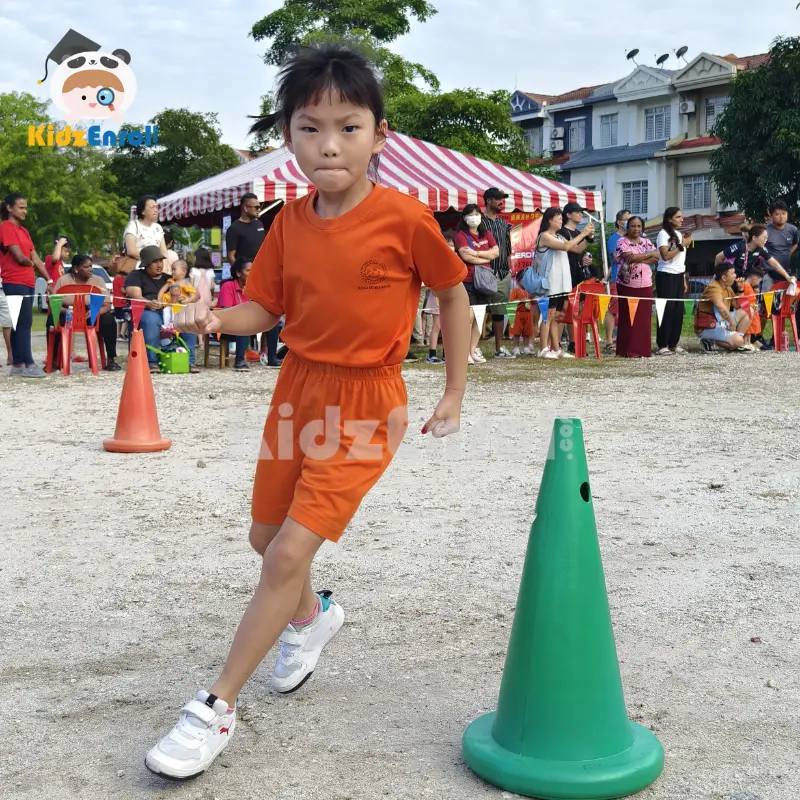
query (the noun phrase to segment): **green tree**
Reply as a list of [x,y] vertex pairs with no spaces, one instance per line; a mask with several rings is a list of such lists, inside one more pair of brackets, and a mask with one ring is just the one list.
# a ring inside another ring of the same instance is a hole
[[114,177],[118,190],[129,203],[145,193],[161,197],[238,165],[240,161],[231,147],[222,143],[217,114],[194,112],[184,109],[165,109],[151,119],[149,124],[158,126],[158,145],[150,146],[116,148],[110,160],[110,172]]
[[58,130],[62,125],[49,117],[46,104],[27,93],[0,94],[0,197],[15,191],[27,197],[29,210],[26,224],[40,253],[45,254],[52,249],[54,239],[61,233],[70,237],[79,250],[86,252],[106,250],[119,239],[126,220],[123,202],[115,192],[115,179],[109,174],[108,161],[103,152],[89,146],[41,147],[28,145],[28,128],[53,123]]
[[[409,32],[412,20],[424,22],[436,13],[436,8],[423,0],[345,0],[335,3],[318,0],[284,0],[283,6],[256,23],[251,32],[256,41],[270,39],[270,46],[264,57],[266,63],[276,65],[281,63],[295,45],[316,43],[331,38],[344,38],[353,42],[373,60],[381,74],[390,129],[522,170],[530,170],[527,151],[521,133],[510,119],[509,93],[502,91],[483,92],[469,89],[442,92],[436,75],[421,64],[407,61],[384,45]],[[255,141],[252,149],[261,149],[266,142],[279,138],[281,132],[273,130]],[[268,115],[273,107],[272,95],[262,98],[261,115]],[[534,170],[552,178],[554,172],[548,168]]]
[[770,60],[759,68],[743,72],[736,76],[730,87],[730,101],[713,131],[722,141],[722,146],[711,155],[711,174],[722,203],[738,205],[750,218],[762,220],[770,202],[782,198],[790,205],[792,222],[800,221],[800,67],[800,38],[777,38],[770,51]]
[[359,32],[370,36],[378,43],[388,43],[409,32],[412,17],[423,22],[437,13],[436,9],[424,0],[341,0],[334,2],[323,0],[284,0],[283,6],[266,16],[254,25],[251,34],[256,41],[271,39],[271,44],[263,59],[267,64],[280,65],[295,45],[306,41],[309,34],[320,33],[337,36],[347,36]]

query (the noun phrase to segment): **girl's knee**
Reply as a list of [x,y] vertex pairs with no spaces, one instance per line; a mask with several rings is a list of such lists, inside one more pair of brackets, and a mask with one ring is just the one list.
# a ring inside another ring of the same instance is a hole
[[263,573],[273,581],[282,582],[297,576],[306,574],[315,555],[324,540],[303,526],[288,519],[269,546],[264,556]]
[[252,520],[249,536],[249,543],[258,554],[263,556],[268,546],[278,533],[280,529],[280,525],[268,525]]

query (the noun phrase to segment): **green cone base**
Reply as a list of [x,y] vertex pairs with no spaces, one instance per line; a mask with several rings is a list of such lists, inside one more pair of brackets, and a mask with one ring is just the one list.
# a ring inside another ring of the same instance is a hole
[[664,754],[661,744],[650,730],[630,721],[634,742],[631,748],[617,755],[601,759],[573,761],[551,761],[522,756],[505,750],[491,736],[496,713],[492,712],[473,721],[465,731],[462,743],[463,754],[469,767],[484,780],[502,789],[539,800],[611,800],[635,794],[653,783],[661,774],[664,764]]

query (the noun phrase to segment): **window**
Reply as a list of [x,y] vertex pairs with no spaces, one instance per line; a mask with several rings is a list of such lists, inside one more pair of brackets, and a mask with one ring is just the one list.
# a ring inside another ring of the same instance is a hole
[[537,127],[524,130],[523,135],[528,147],[528,151],[531,156],[541,156],[544,150],[543,139],[543,127]]
[[596,185],[593,185],[589,186],[585,186],[577,187],[582,191],[588,192],[592,192],[596,191]]
[[573,120],[569,122],[569,152],[576,152],[585,149],[585,133],[586,121],[584,117],[581,119]]
[[606,115],[601,115],[601,146],[604,147],[616,146],[618,143],[618,113]]
[[708,132],[712,131],[719,117],[729,102],[729,97],[718,97],[705,100],[705,131]]
[[623,197],[622,207],[630,210],[633,215],[646,216],[648,211],[648,181],[633,181],[633,182],[622,183]]
[[662,106],[660,107],[650,108],[645,110],[645,141],[657,141],[671,139],[671,106]]
[[702,175],[687,176],[683,178],[683,199],[682,208],[685,210],[698,210],[711,208],[712,198],[712,184],[709,174],[700,174]]

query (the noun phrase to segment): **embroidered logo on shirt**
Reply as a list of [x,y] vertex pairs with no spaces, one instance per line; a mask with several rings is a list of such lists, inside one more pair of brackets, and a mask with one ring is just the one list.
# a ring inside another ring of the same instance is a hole
[[361,273],[362,278],[367,285],[358,286],[359,290],[382,289],[389,288],[389,284],[384,283],[388,277],[388,269],[385,263],[379,260],[372,259],[362,264]]

